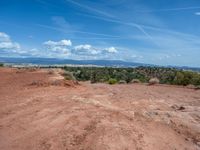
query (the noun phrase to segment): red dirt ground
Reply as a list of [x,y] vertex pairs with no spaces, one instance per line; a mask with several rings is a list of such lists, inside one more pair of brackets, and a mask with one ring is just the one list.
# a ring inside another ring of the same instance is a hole
[[65,84],[61,76],[57,73],[50,73],[46,70],[27,70],[29,69],[20,70],[8,68],[0,68],[0,149],[3,150],[135,150],[200,150],[200,90],[189,89],[182,87],[159,85],[149,86],[142,84],[111,85],[103,84],[91,84],[86,82],[76,85],[70,82]]

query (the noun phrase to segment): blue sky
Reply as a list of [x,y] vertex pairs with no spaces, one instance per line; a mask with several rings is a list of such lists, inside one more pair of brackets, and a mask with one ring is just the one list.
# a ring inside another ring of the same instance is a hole
[[73,59],[113,59],[154,64],[162,65],[195,66],[200,67],[200,0],[55,0],[0,0],[0,57],[43,57]]

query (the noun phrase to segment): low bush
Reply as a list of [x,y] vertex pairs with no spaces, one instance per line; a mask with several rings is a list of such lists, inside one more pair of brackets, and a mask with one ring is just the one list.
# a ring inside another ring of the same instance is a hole
[[196,90],[200,90],[200,85],[199,85],[195,87]]
[[151,78],[149,81],[149,85],[152,85],[159,84],[159,82],[160,82],[158,78]]
[[117,82],[117,80],[112,78],[111,77],[108,81],[109,84],[116,84]]
[[50,75],[54,74],[54,70],[50,69],[48,71],[49,76]]
[[37,68],[35,67],[28,67],[30,68],[25,68],[26,71],[33,72],[37,71]]
[[138,79],[134,79],[130,82],[133,83],[140,83],[142,82]]
[[74,74],[71,72],[65,71],[63,74],[63,75],[66,81],[67,80],[74,80],[75,82],[76,78],[72,75]]
[[124,80],[121,80],[117,83],[121,84],[125,84],[128,83]]
[[195,85],[190,84],[186,86],[188,87],[187,88],[191,89],[195,89],[196,88]]

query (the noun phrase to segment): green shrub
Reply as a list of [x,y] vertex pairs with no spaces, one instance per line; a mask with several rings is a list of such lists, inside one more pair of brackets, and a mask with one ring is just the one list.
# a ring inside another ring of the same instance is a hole
[[3,67],[5,65],[2,63],[0,63],[0,67]]
[[116,84],[117,82],[117,80],[112,78],[111,77],[108,81],[109,84]]
[[91,84],[92,83],[96,83],[97,81],[97,73],[93,71],[91,74],[90,79]]
[[73,73],[66,71],[63,73],[63,75],[66,81],[67,80],[76,80],[76,79],[73,75]]

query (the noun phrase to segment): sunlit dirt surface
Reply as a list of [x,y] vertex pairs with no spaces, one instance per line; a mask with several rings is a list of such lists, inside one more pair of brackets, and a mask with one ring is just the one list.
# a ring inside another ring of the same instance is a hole
[[3,150],[135,150],[200,150],[200,90],[190,89],[176,86],[156,85],[150,86],[142,84],[111,85],[105,84],[92,84],[85,82],[78,85],[71,83],[65,83],[60,75],[55,70],[54,73],[44,70],[37,70],[1,68],[0,71],[0,149]]

